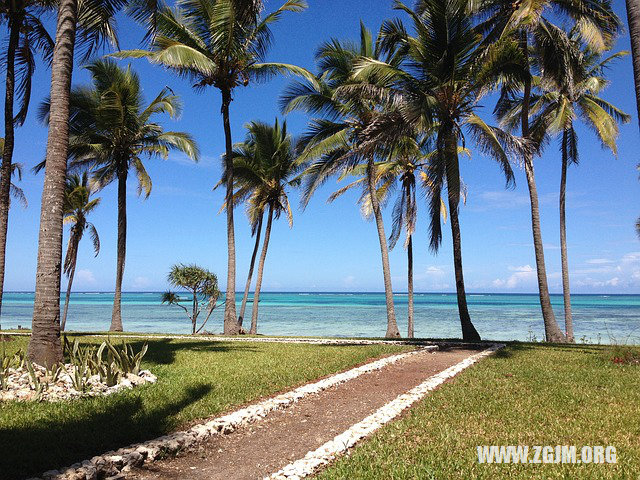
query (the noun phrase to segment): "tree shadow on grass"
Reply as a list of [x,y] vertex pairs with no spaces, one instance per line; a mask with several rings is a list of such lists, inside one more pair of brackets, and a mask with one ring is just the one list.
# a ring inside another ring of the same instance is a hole
[[580,353],[590,355],[600,355],[608,347],[605,345],[574,344],[537,343],[513,341],[511,342],[505,342],[505,347],[496,351],[493,356],[499,359],[509,359],[518,353],[531,352],[535,350],[552,350],[555,352]]
[[65,414],[51,411],[50,420],[32,416],[20,426],[0,430],[0,477],[5,480],[21,479],[41,474],[47,470],[61,468],[102,453],[165,434],[172,428],[170,419],[190,405],[198,401],[211,391],[211,385],[201,384],[188,387],[180,397],[169,403],[153,408],[145,408],[140,396],[132,392],[128,394],[117,394],[110,398],[78,400],[64,404]]

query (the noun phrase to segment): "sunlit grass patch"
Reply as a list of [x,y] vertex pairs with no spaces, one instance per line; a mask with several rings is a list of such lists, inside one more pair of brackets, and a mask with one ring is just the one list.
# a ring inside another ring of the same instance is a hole
[[[0,403],[0,475],[1,479],[26,478],[53,468],[62,467],[107,451],[161,435],[186,426],[198,419],[206,418],[319,377],[340,371],[377,356],[407,350],[407,347],[384,345],[353,346],[234,342],[209,342],[192,339],[127,339],[137,352],[145,341],[150,345],[142,365],[158,376],[158,382],[106,397],[55,403]],[[28,338],[20,337],[4,343],[7,354],[27,346]],[[82,342],[100,344],[104,338],[80,336]],[[113,339],[114,343],[125,340]]]
[[[522,478],[578,478],[609,479],[637,478],[640,472],[640,370],[636,365],[615,364],[607,357],[608,347],[594,346],[557,346],[529,344],[512,344],[496,354],[465,371],[430,395],[401,420],[387,426],[319,476],[322,480],[352,478],[419,479]],[[575,445],[579,447],[586,445],[613,445],[617,451],[617,463],[596,465],[547,464],[533,465],[478,464],[477,445]]]

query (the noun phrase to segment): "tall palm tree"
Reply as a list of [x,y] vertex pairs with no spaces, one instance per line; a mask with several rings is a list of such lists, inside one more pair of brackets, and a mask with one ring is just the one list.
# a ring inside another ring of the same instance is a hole
[[[28,204],[27,199],[22,189],[11,180],[9,183],[10,190],[9,191],[10,195],[9,206],[12,198],[19,202],[23,207],[23,208],[27,208]],[[18,181],[22,181],[22,169],[23,165],[20,163],[11,163],[11,178],[16,177]],[[0,150],[3,148],[4,138],[0,138]],[[1,329],[1,321],[0,323],[0,331]]]
[[[0,169],[0,236],[0,310],[2,305],[2,297],[4,281],[6,246],[10,197],[12,189],[10,180],[13,158],[15,127],[23,124],[27,114],[31,91],[31,79],[35,69],[36,54],[40,54],[46,62],[50,61],[53,50],[53,42],[39,18],[48,9],[39,2],[24,0],[13,1],[3,0],[0,4],[0,24],[7,23],[9,36],[6,52],[2,57],[6,73],[5,88],[4,123],[4,143],[2,149],[2,165]],[[18,113],[14,113],[14,105],[17,99],[19,106]]]
[[[389,248],[393,249],[397,243],[403,230],[405,231],[405,239],[404,246],[407,251],[408,318],[408,338],[414,338],[414,289],[413,266],[413,237],[417,220],[417,206],[416,195],[417,185],[421,185],[425,197],[430,198],[434,193],[428,173],[430,160],[435,154],[432,135],[418,141],[410,136],[395,144],[389,159],[380,168],[382,175],[387,176],[393,181],[399,183],[399,189],[393,209],[393,227],[389,239]],[[440,214],[446,222],[447,212],[446,205],[440,199]],[[388,191],[383,186],[383,191]]]
[[[616,154],[616,139],[619,133],[618,122],[629,122],[630,117],[612,104],[599,96],[600,92],[609,84],[603,72],[612,61],[623,56],[628,52],[619,52],[604,58],[597,52],[582,43],[574,31],[569,34],[550,23],[543,22],[534,34],[536,48],[533,54],[540,69],[540,76],[534,76],[532,80],[533,91],[530,102],[530,112],[534,117],[532,129],[536,138],[541,139],[547,135],[560,135],[561,165],[561,175],[559,200],[562,277],[565,320],[565,332],[568,341],[574,342],[566,235],[566,186],[568,165],[577,164],[579,158],[577,133],[574,126],[577,121],[582,121],[596,133],[602,144]],[[512,127],[520,120],[523,101],[521,97],[514,101],[503,103],[503,122]]]
[[[577,29],[581,38],[593,48],[601,50],[610,46],[620,26],[620,21],[613,12],[610,0],[544,0],[533,2],[505,2],[501,0],[481,0],[478,4],[480,22],[477,30],[485,35],[485,42],[489,44],[506,37],[511,37],[519,46],[521,61],[521,69],[513,68],[504,78],[512,77],[512,81],[506,81],[502,94],[503,99],[519,89],[523,92],[523,105],[520,124],[521,135],[525,140],[535,142],[530,126],[530,105],[532,89],[532,74],[534,67],[529,56],[529,45],[534,33],[552,12],[572,22]],[[546,340],[553,342],[562,342],[567,339],[558,326],[552,307],[549,294],[540,221],[539,204],[533,161],[535,151],[523,152],[522,159],[529,190],[531,213],[532,231],[536,263],[539,295],[545,328]]]
[[240,310],[238,317],[238,323],[240,328],[242,327],[244,317],[254,270],[261,237],[262,226],[264,217],[264,212],[260,212],[259,219],[258,217],[257,222],[250,218],[251,224],[251,228],[252,234],[255,238],[254,246],[251,257],[248,274]]
[[60,0],[57,5],[58,11],[55,42],[51,66],[50,113],[49,131],[46,153],[46,167],[41,207],[35,294],[33,314],[32,332],[27,353],[31,361],[41,364],[53,365],[62,361],[62,348],[60,340],[60,290],[63,230],[63,209],[69,140],[69,103],[74,54],[77,42],[83,50],[86,59],[107,40],[117,44],[113,22],[115,14],[124,4],[124,0],[99,0],[88,2],[73,0]]
[[270,125],[260,122],[252,122],[247,125],[247,136],[243,143],[236,145],[233,154],[236,200],[245,199],[250,219],[256,219],[253,223],[260,222],[266,211],[267,219],[262,248],[258,264],[257,276],[252,305],[252,316],[250,334],[257,334],[259,300],[267,252],[269,244],[273,220],[279,218],[284,212],[291,228],[293,223],[292,212],[288,197],[288,188],[298,186],[300,182],[297,175],[302,167],[297,161],[293,137],[287,132],[286,121],[281,123],[276,118],[275,125]]
[[470,134],[478,148],[498,162],[506,178],[507,186],[511,185],[514,179],[508,156],[524,148],[523,142],[501,130],[485,123],[476,113],[480,99],[492,88],[500,71],[512,61],[513,50],[498,44],[488,52],[482,48],[468,16],[466,0],[425,0],[417,3],[415,11],[398,2],[394,6],[410,16],[415,34],[411,36],[400,21],[386,22],[382,28],[384,32],[383,44],[393,45],[393,49],[403,53],[404,59],[400,66],[363,58],[356,67],[356,78],[374,77],[392,83],[391,99],[398,98],[407,103],[401,109],[405,122],[423,124],[434,130],[437,154],[432,157],[427,174],[433,193],[430,197],[430,248],[436,252],[441,244],[441,193],[446,187],[448,208],[452,233],[454,265],[458,306],[463,339],[467,341],[478,341],[480,337],[472,322],[468,311],[462,265],[462,246],[458,211],[462,190],[459,168],[459,144],[465,144],[465,130]]
[[[15,183],[11,179],[10,184],[10,196],[17,201],[24,208],[28,208],[28,202],[23,190]],[[11,163],[11,178],[17,177],[17,181],[22,181],[23,168],[23,164],[19,163]],[[4,138],[0,138],[0,150],[2,150],[4,143]]]
[[639,124],[640,126],[640,0],[626,0],[626,7],[630,38],[632,56],[632,60],[634,76],[634,81],[638,119]]
[[[308,79],[295,83],[288,88],[282,99],[283,112],[302,110],[311,114],[325,116],[311,121],[308,131],[301,140],[306,149],[301,158],[313,161],[305,172],[305,182],[303,205],[307,204],[318,186],[322,185],[329,177],[338,173],[346,174],[358,166],[365,165],[366,172],[364,186],[370,198],[372,214],[375,218],[381,255],[387,315],[386,337],[399,337],[394,305],[387,243],[380,202],[376,194],[376,169],[375,158],[380,152],[374,139],[370,138],[366,131],[386,114],[379,110],[380,103],[368,95],[365,89],[378,87],[373,83],[365,85],[352,79],[353,64],[360,58],[369,58],[377,62],[383,59],[380,42],[374,42],[370,31],[361,23],[359,44],[333,39],[321,46],[316,56],[320,74],[313,80]],[[389,54],[384,59],[393,64],[395,55]]]
[[[127,219],[126,214],[126,185],[130,169],[134,172],[138,181],[138,195],[144,193],[146,198],[151,194],[152,183],[141,158],[159,156],[166,159],[170,150],[182,151],[190,158],[197,161],[199,156],[198,148],[190,135],[184,132],[166,131],[151,118],[159,114],[168,114],[171,119],[180,114],[181,104],[178,97],[172,93],[168,87],[162,90],[150,104],[145,105],[138,75],[129,68],[122,69],[112,59],[96,60],[86,66],[92,77],[93,87],[79,87],[72,90],[70,99],[71,111],[69,155],[71,160],[71,168],[79,169],[90,168],[96,185],[100,189],[117,180],[118,186],[117,198],[118,206],[117,265],[114,301],[110,331],[122,331],[121,296],[126,254]],[[49,119],[49,104],[45,103],[40,111],[43,118]]]
[[71,290],[77,263],[78,248],[85,231],[89,231],[96,257],[100,249],[100,242],[97,230],[93,224],[87,220],[88,215],[98,206],[101,200],[100,198],[90,198],[94,193],[86,171],[81,175],[72,175],[67,178],[65,189],[64,222],[71,224],[68,244],[62,272],[68,277],[68,282],[60,330],[65,330]]
[[[264,78],[279,72],[292,71],[306,76],[305,70],[289,65],[272,63],[268,64],[262,63],[272,39],[270,28],[286,11],[299,12],[307,7],[305,0],[288,0],[273,13],[261,17],[263,2],[259,0],[177,0],[175,7],[162,7],[158,13],[155,22],[156,33],[152,37],[150,50],[133,50],[120,52],[114,55],[121,58],[147,58],[150,62],[160,64],[194,81],[194,88],[201,89],[212,86],[219,90],[222,98],[221,110],[225,137],[225,154],[226,186],[225,205],[233,207],[233,143],[230,124],[230,106],[235,88],[242,86],[247,86],[251,80]],[[225,296],[224,334],[237,334],[241,330],[236,316],[235,297],[236,270],[233,208],[226,208],[228,256],[227,281]]]
[[[386,203],[391,195],[397,190],[392,216],[393,220],[392,230],[388,241],[390,251],[395,247],[404,229],[406,236],[404,244],[407,251],[408,326],[407,337],[414,338],[414,289],[413,260],[413,236],[417,219],[417,206],[416,195],[417,185],[421,184],[425,197],[429,198],[433,194],[431,182],[426,172],[429,167],[429,159],[434,156],[432,137],[428,136],[418,139],[414,131],[411,135],[395,137],[387,155],[376,163],[376,194],[381,204]],[[372,214],[370,197],[366,188],[359,201],[363,215],[368,219]],[[331,202],[352,188],[360,185],[366,181],[366,175],[337,191],[328,198]],[[441,215],[446,222],[447,211],[445,204],[441,201]],[[361,168],[352,170],[355,175],[367,173]]]
[[[640,0],[626,0],[627,17],[629,29],[634,77],[635,95],[636,95],[637,119],[640,127]],[[636,222],[636,231],[640,237],[640,216]]]

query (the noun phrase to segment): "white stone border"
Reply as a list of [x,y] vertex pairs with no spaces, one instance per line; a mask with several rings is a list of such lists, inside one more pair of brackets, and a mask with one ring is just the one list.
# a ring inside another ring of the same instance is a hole
[[428,346],[420,349],[383,358],[309,384],[304,385],[293,390],[195,426],[188,430],[174,433],[97,456],[61,470],[51,470],[41,475],[44,480],[92,480],[112,476],[129,470],[135,466],[140,466],[147,461],[153,461],[160,455],[174,454],[203,441],[216,434],[228,434],[241,427],[264,418],[272,411],[286,408],[303,398],[374,371],[426,350],[436,350],[437,346]]
[[496,344],[479,353],[473,355],[437,374],[430,377],[422,383],[388,403],[366,418],[335,437],[314,451],[308,452],[304,458],[294,461],[272,475],[265,477],[265,480],[298,480],[314,473],[340,455],[344,453],[362,439],[370,435],[384,425],[388,423],[416,402],[420,400],[437,387],[463,370],[485,357],[491,354],[505,345]]

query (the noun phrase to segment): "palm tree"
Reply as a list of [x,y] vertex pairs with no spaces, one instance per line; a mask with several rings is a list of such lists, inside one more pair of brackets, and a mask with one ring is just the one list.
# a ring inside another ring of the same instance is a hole
[[[12,181],[11,180],[9,184],[10,188],[9,194],[10,192],[9,207],[10,205],[11,197],[20,203],[24,207],[22,208],[27,208],[28,204],[27,199],[25,195],[23,190]],[[22,171],[23,165],[20,163],[11,163],[11,177],[17,177],[18,181],[22,181]],[[0,151],[3,147],[4,143],[4,139],[0,137]],[[0,331],[1,329],[1,321],[0,323]]]
[[[12,180],[10,183],[10,196],[20,203],[23,208],[28,208],[28,202],[23,190],[15,183]],[[18,181],[22,181],[23,164],[19,163],[11,163],[11,178],[16,177]],[[4,143],[4,138],[0,138],[0,150],[2,150]]]
[[245,199],[250,219],[255,219],[252,223],[257,224],[268,210],[263,243],[258,265],[256,284],[253,297],[252,316],[250,334],[257,334],[259,300],[266,257],[269,244],[273,220],[279,218],[284,212],[291,228],[293,223],[292,212],[288,197],[287,187],[298,186],[300,182],[297,175],[302,167],[297,161],[293,137],[288,133],[286,121],[281,123],[276,118],[275,125],[270,125],[260,122],[252,122],[247,125],[247,135],[244,142],[237,145],[233,153],[234,173],[235,177],[234,184],[236,189],[235,200]]
[[255,238],[254,248],[253,248],[244,292],[240,310],[238,317],[238,324],[241,329],[244,317],[254,270],[260,242],[262,227],[264,216],[264,212],[261,212],[257,220],[257,224],[254,220],[250,219],[251,223],[251,228],[252,234]]
[[[485,43],[490,44],[498,40],[510,37],[516,42],[520,50],[521,64],[519,69],[512,65],[511,71],[506,73],[502,98],[508,98],[517,90],[523,91],[523,105],[520,124],[521,135],[526,141],[536,142],[530,127],[530,106],[532,87],[532,72],[534,67],[529,56],[529,45],[533,34],[542,24],[548,22],[545,16],[553,12],[573,22],[581,38],[593,48],[601,50],[610,46],[620,26],[620,21],[611,9],[611,3],[607,0],[580,0],[576,1],[554,0],[543,0],[535,2],[505,2],[501,0],[484,0],[478,2],[480,23],[477,30],[485,35]],[[540,222],[539,203],[533,163],[534,150],[522,154],[522,159],[529,190],[533,239],[536,261],[539,294],[547,341],[556,342],[567,341],[558,326],[551,304],[548,287]]]
[[[415,131],[407,135],[393,138],[388,154],[380,161],[376,163],[376,194],[381,204],[385,204],[399,186],[393,209],[393,227],[388,241],[390,250],[394,249],[404,228],[406,236],[404,246],[407,251],[408,321],[408,338],[414,338],[413,240],[417,218],[416,184],[421,184],[424,195],[428,198],[433,194],[431,182],[428,175],[429,161],[435,154],[432,136],[420,136]],[[366,188],[359,199],[363,216],[370,219],[372,212],[370,197]],[[330,195],[329,201],[333,201],[344,193],[366,181],[365,175]],[[447,214],[446,205],[440,199],[441,215],[446,223]],[[366,173],[366,169],[359,168],[353,170],[352,174],[361,175]],[[406,132],[412,132],[409,126]],[[469,153],[463,149],[461,153]]]
[[636,102],[638,117],[638,121],[640,126],[640,0],[626,0],[626,6],[630,37],[634,78],[634,82],[636,98]]
[[[291,71],[304,75],[308,74],[304,70],[290,65],[271,63],[259,63],[264,59],[272,38],[270,25],[279,20],[285,11],[298,12],[306,8],[305,0],[288,0],[274,12],[264,17],[260,16],[263,5],[262,0],[177,0],[175,8],[165,7],[160,9],[155,20],[156,33],[152,38],[150,51],[140,50],[124,51],[114,55],[120,58],[147,58],[150,62],[160,64],[194,81],[194,88],[201,89],[212,86],[220,91],[222,99],[221,109],[225,138],[225,154],[226,186],[225,205],[233,206],[233,144],[230,123],[230,106],[235,88],[248,85],[251,80],[264,78],[279,72]],[[233,208],[226,208],[228,256],[227,281],[225,296],[224,334],[237,334],[241,330],[236,316],[235,297],[235,285],[236,271]]]
[[[462,264],[462,251],[458,209],[463,190],[459,170],[459,144],[465,144],[464,129],[470,133],[479,149],[497,161],[505,175],[508,187],[514,180],[508,154],[519,152],[524,146],[520,140],[495,127],[487,125],[476,113],[480,99],[492,88],[498,72],[511,62],[513,51],[503,46],[496,46],[488,51],[482,48],[467,13],[465,0],[425,0],[417,3],[415,12],[398,1],[394,7],[410,15],[416,36],[410,36],[400,21],[385,22],[383,43],[403,53],[404,59],[400,66],[364,58],[359,61],[355,71],[356,78],[377,78],[393,84],[389,94],[393,103],[399,99],[407,103],[400,108],[404,123],[423,125],[435,130],[436,151],[426,172],[433,192],[429,199],[430,231],[430,248],[436,252],[441,244],[441,192],[446,188],[453,243],[453,251],[458,307],[464,341],[478,341],[480,337],[471,320],[467,306]],[[393,130],[383,125],[384,131]]]
[[[417,142],[415,138],[408,137],[394,146],[393,152],[388,161],[380,167],[381,174],[389,177],[400,186],[393,209],[393,227],[389,239],[389,246],[391,250],[395,247],[403,229],[406,235],[404,245],[407,251],[408,318],[408,338],[414,338],[413,237],[417,220],[416,186],[419,179],[426,199],[434,194],[431,182],[428,173],[430,160],[436,153],[433,149],[433,136],[429,136]],[[446,222],[447,211],[444,202],[440,200],[440,214]]]
[[85,232],[88,231],[92,241],[96,257],[100,249],[100,240],[95,226],[87,220],[87,216],[99,205],[101,198],[89,199],[94,192],[85,171],[82,175],[72,175],[68,177],[65,188],[64,223],[71,223],[70,234],[63,269],[64,274],[68,276],[68,282],[60,330],[65,331],[69,303],[72,285],[76,268],[79,244]]
[[51,66],[50,113],[49,131],[46,153],[46,166],[41,208],[35,295],[33,312],[32,333],[28,349],[29,360],[41,364],[52,365],[62,361],[62,346],[60,340],[60,290],[63,231],[63,209],[69,140],[69,103],[74,54],[77,32],[80,46],[84,47],[86,59],[107,40],[117,44],[113,23],[115,14],[124,4],[124,0],[102,0],[82,3],[77,0],[60,0],[57,5],[58,11],[55,42]]
[[[315,79],[297,82],[289,87],[283,96],[282,103],[284,112],[299,110],[327,117],[312,119],[308,132],[301,140],[306,149],[301,157],[305,160],[314,160],[305,172],[305,187],[302,201],[305,207],[315,190],[331,176],[340,172],[344,175],[361,165],[366,165],[366,172],[364,186],[370,198],[371,208],[376,224],[381,255],[387,315],[387,337],[399,337],[394,305],[388,250],[381,205],[376,195],[376,168],[375,159],[381,152],[376,141],[367,134],[368,129],[386,115],[378,109],[381,104],[367,94],[366,89],[379,87],[373,83],[364,85],[360,82],[354,81],[352,77],[354,63],[360,58],[368,58],[378,62],[382,57],[380,42],[374,42],[370,31],[361,22],[360,29],[360,41],[358,45],[333,39],[321,46],[316,55],[320,73]],[[390,54],[384,59],[394,63],[394,55]]]
[[[11,177],[14,146],[14,128],[23,124],[27,114],[31,90],[31,79],[35,69],[35,57],[38,52],[46,62],[50,61],[53,50],[53,42],[39,18],[47,10],[42,4],[27,0],[19,1],[2,0],[0,4],[0,23],[7,22],[9,34],[4,67],[6,71],[4,121],[5,130],[2,151],[2,165],[0,169],[0,177],[6,180],[0,180],[0,310],[2,305],[2,297],[4,281],[6,246],[10,197],[12,193]],[[19,110],[17,114],[13,113],[16,97],[19,103]]]
[[[116,283],[110,331],[122,331],[121,304],[121,294],[125,263],[127,222],[126,211],[126,184],[130,169],[134,172],[138,181],[138,194],[145,193],[145,199],[151,194],[152,183],[141,158],[158,156],[166,158],[170,150],[182,151],[190,158],[197,161],[199,156],[198,148],[190,135],[184,132],[164,131],[162,126],[151,119],[157,114],[168,114],[172,119],[180,114],[181,104],[178,97],[172,93],[168,87],[162,90],[150,104],[145,105],[138,75],[129,68],[122,69],[111,59],[93,61],[87,67],[92,77],[93,87],[80,87],[73,90],[70,97],[71,112],[69,153],[72,169],[90,168],[98,190],[116,180],[118,185],[118,226]],[[40,114],[45,119],[49,118],[49,103],[44,103]]]
[[[617,123],[630,121],[630,117],[612,104],[601,98],[598,94],[609,84],[603,72],[611,61],[625,55],[624,51],[604,58],[596,51],[583,45],[573,31],[569,36],[561,29],[546,22],[541,24],[535,34],[536,49],[534,54],[542,75],[531,80],[534,91],[531,96],[530,113],[536,117],[532,124],[535,138],[542,139],[546,134],[561,135],[561,177],[559,202],[562,275],[565,321],[565,333],[568,341],[574,342],[571,306],[566,231],[566,188],[567,170],[570,163],[578,164],[578,137],[575,128],[575,121],[582,121],[594,131],[604,146],[610,149],[615,156],[617,152],[616,141],[619,131]],[[522,101],[521,97],[509,111],[504,113],[503,121],[513,126],[521,117]]]

